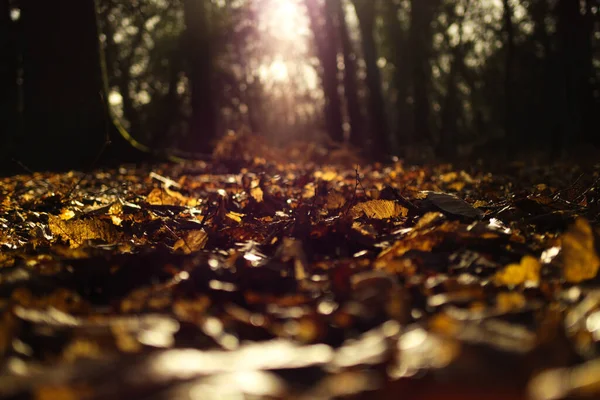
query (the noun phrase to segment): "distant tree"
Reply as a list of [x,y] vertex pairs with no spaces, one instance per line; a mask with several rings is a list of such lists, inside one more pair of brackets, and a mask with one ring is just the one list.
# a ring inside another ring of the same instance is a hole
[[325,99],[325,114],[326,126],[328,133],[333,141],[342,142],[344,138],[343,127],[343,121],[341,109],[341,100],[339,92],[339,84],[337,62],[338,47],[337,46],[337,36],[332,14],[328,12],[322,3],[317,0],[305,0],[306,7],[314,40],[316,51],[320,64],[319,73],[323,88]]
[[513,92],[514,78],[515,41],[515,28],[513,22],[513,8],[509,0],[503,0],[503,29],[505,36],[504,40],[506,49],[504,85],[504,97],[505,101],[504,110],[504,129],[506,138],[508,142],[507,148],[510,155],[515,153],[517,146],[517,141],[516,128],[514,125],[514,113],[513,109],[514,103]]
[[430,125],[430,113],[431,103],[430,99],[431,81],[431,71],[430,60],[433,40],[432,27],[432,22],[435,16],[440,0],[411,0],[411,19],[409,35],[411,60],[412,64],[413,96],[416,141],[433,143]]
[[189,151],[210,152],[217,133],[216,124],[216,115],[214,93],[212,85],[214,74],[213,67],[213,50],[211,46],[211,32],[209,26],[209,5],[206,0],[184,0],[183,5],[186,30],[185,35],[185,53],[187,57],[191,91],[191,106],[192,112],[187,141]]
[[[438,156],[450,158],[455,156],[459,128],[458,124],[462,117],[462,109],[458,86],[460,76],[465,74],[466,68],[464,62],[467,45],[464,38],[464,24],[465,16],[470,6],[471,0],[467,0],[461,4],[463,10],[458,14],[454,5],[449,6],[448,19],[458,26],[457,40],[457,44],[451,47],[450,55],[451,55],[449,71],[446,76],[446,80],[445,85],[446,91],[441,108],[441,115],[440,138],[437,147],[436,152]],[[447,42],[451,42],[446,32],[445,38]]]
[[366,85],[368,89],[368,102],[369,118],[371,129],[371,152],[373,156],[381,157],[390,153],[390,140],[388,120],[382,86],[381,72],[377,63],[378,59],[377,49],[374,34],[376,11],[376,5],[378,2],[371,0],[353,0],[359,23],[363,52],[366,68]]
[[409,74],[411,70],[411,63],[406,30],[402,25],[399,16],[401,7],[395,0],[384,1],[384,19],[387,30],[387,37],[391,51],[391,61],[394,67],[392,79],[392,85],[396,91],[395,95],[396,99],[395,103],[396,117],[397,121],[396,126],[395,136],[404,144],[413,137],[413,121],[411,118],[411,110],[408,103],[410,84],[411,80]]
[[[18,96],[17,75],[18,71],[17,54],[17,39],[15,30],[16,26],[10,15],[11,9],[9,0],[0,0],[0,54],[3,54],[0,58],[0,93],[0,144],[3,149],[2,153],[6,152],[12,141],[16,132],[18,115]],[[5,161],[6,159],[6,154],[0,154]]]
[[346,99],[348,117],[350,125],[350,142],[356,146],[364,146],[365,124],[358,92],[357,69],[357,57],[352,43],[342,0],[331,0],[326,3],[336,17],[339,25],[339,32],[342,50],[344,65],[344,73],[343,78],[345,99]]

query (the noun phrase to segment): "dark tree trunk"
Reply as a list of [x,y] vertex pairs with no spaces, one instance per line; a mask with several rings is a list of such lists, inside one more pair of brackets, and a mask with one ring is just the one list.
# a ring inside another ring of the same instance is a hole
[[514,80],[513,75],[515,51],[514,29],[513,18],[513,10],[509,0],[503,0],[503,27],[505,35],[505,47],[506,51],[505,64],[504,91],[505,100],[504,109],[504,129],[508,145],[507,147],[509,154],[513,154],[517,148],[516,128],[514,125],[514,111],[513,106],[514,102],[513,93]]
[[578,32],[580,21],[579,0],[559,0],[554,9],[557,20],[557,32],[559,44],[557,57],[558,69],[558,87],[557,94],[559,105],[560,121],[553,137],[553,157],[562,155],[567,145],[572,144],[578,130],[577,111],[578,106],[577,85],[577,70],[578,66],[577,49]]
[[15,33],[16,23],[11,20],[10,13],[10,0],[0,0],[0,55],[0,88],[0,130],[0,169],[4,169],[10,167],[10,165],[1,165],[8,162],[13,140],[17,130],[18,112],[18,88],[17,84],[18,64],[18,58]]
[[411,22],[409,36],[412,62],[413,96],[416,141],[427,142],[432,143],[432,136],[430,126],[430,108],[429,89],[431,82],[431,77],[430,56],[433,38],[431,25],[437,8],[438,0],[425,1],[421,0],[411,0]]
[[[313,33],[316,48],[321,67],[320,72],[320,76],[323,88],[325,100],[325,112],[326,128],[332,140],[339,142],[344,141],[343,125],[343,121],[341,109],[341,100],[338,89],[339,87],[337,61],[338,48],[337,50],[336,31],[332,16],[321,6],[317,0],[306,0],[307,13],[309,17],[311,29]],[[323,24],[320,17],[324,17],[324,22]]]
[[211,38],[208,20],[208,7],[205,0],[183,0],[185,17],[187,46],[185,52],[188,56],[188,64],[191,90],[191,102],[192,114],[189,129],[189,134],[186,142],[189,150],[195,152],[210,153],[216,137],[216,109],[212,85],[213,73],[213,64],[212,49],[210,45]]
[[586,0],[585,14],[582,25],[581,52],[582,57],[581,61],[582,75],[581,73],[582,93],[582,100],[583,104],[582,111],[582,127],[585,140],[595,145],[600,147],[600,132],[598,132],[598,114],[600,110],[600,97],[594,95],[600,88],[600,83],[595,73],[594,60],[594,36],[596,32],[595,24],[600,24],[598,16],[594,16],[593,10],[594,4],[599,4],[592,0]]
[[459,118],[460,110],[458,95],[457,79],[461,68],[462,56],[462,52],[460,48],[460,44],[452,50],[452,59],[446,83],[447,91],[442,107],[440,137],[440,141],[437,148],[437,155],[446,158],[451,158],[455,155],[456,149],[456,138],[458,126],[457,122]]
[[375,1],[371,0],[354,0],[354,4],[356,9],[362,39],[363,51],[366,67],[367,76],[366,81],[369,93],[369,113],[372,139],[371,152],[372,156],[380,159],[389,153],[389,129],[381,83],[381,76],[379,68],[377,64],[377,50],[374,35],[375,11]]
[[389,41],[393,47],[392,52],[392,61],[394,65],[394,73],[392,79],[393,86],[396,90],[396,100],[397,120],[394,135],[399,139],[401,144],[404,144],[413,137],[413,122],[410,117],[411,115],[408,103],[409,83],[410,59],[408,52],[406,36],[403,30],[398,17],[399,8],[397,4],[392,1],[385,1],[385,20],[388,31]]
[[350,143],[361,148],[364,144],[365,125],[358,93],[356,54],[353,49],[346,20],[346,17],[341,0],[331,0],[326,4],[334,6],[334,12],[339,22],[339,28],[344,64],[344,74],[343,79],[344,87],[344,91],[346,99],[348,116],[350,125]]
[[20,2],[23,33],[23,58],[24,134],[18,150],[21,161],[32,168],[86,168],[105,142],[106,118],[101,95],[103,87],[101,76],[95,10],[93,0],[65,0],[49,2],[45,1],[25,0]]

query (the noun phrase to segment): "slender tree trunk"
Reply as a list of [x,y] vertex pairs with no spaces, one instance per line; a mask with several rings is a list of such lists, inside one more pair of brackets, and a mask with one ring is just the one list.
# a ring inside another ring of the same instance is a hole
[[106,116],[101,95],[103,88],[101,75],[94,0],[63,0],[56,2],[22,0],[20,4],[23,33],[23,45],[24,137],[19,150],[21,161],[32,168],[75,168],[87,167],[104,145],[106,128]]
[[533,124],[529,129],[531,133],[528,145],[530,146],[536,143],[548,143],[547,136],[546,136],[551,129],[556,126],[556,102],[555,98],[552,94],[556,85],[555,72],[556,69],[553,60],[555,56],[554,52],[552,48],[546,20],[550,14],[548,4],[548,0],[535,0],[531,5],[530,11],[532,20],[534,24],[533,37],[536,42],[540,45],[543,51],[541,57],[536,60],[536,65],[530,71],[530,81],[536,83],[535,90],[540,94],[534,98],[533,116],[532,120]]
[[[317,53],[320,63],[320,76],[323,88],[325,100],[325,112],[326,128],[332,140],[339,142],[344,141],[343,122],[341,107],[341,98],[338,90],[339,86],[338,76],[337,59],[338,51],[336,37],[336,29],[331,15],[321,6],[317,0],[306,0],[306,6],[315,42]],[[320,20],[324,16],[324,23]]]
[[[15,30],[15,22],[11,20],[10,13],[10,0],[0,0],[0,54],[3,54],[0,58],[0,93],[0,163],[6,162],[9,158],[8,154],[11,150],[13,140],[16,133],[18,117],[18,87],[17,83],[18,65]],[[10,167],[10,165],[0,165],[4,169]]]
[[424,0],[411,0],[411,22],[409,35],[412,63],[413,93],[415,128],[416,141],[427,142],[432,143],[432,136],[430,126],[430,107],[429,89],[431,82],[431,77],[430,56],[433,38],[431,24],[434,17],[438,2],[438,0],[422,1]]
[[356,9],[359,22],[359,26],[362,38],[363,51],[366,67],[366,81],[369,93],[369,114],[372,133],[372,138],[371,153],[374,158],[382,158],[389,153],[389,127],[381,83],[381,76],[379,68],[377,64],[377,49],[374,37],[375,9],[376,3],[372,0],[354,0],[354,4]]
[[393,86],[396,90],[396,103],[397,117],[396,128],[394,134],[400,141],[405,143],[413,137],[413,122],[410,117],[410,109],[408,104],[410,59],[408,52],[406,36],[403,30],[398,17],[399,8],[397,4],[392,1],[384,1],[385,7],[385,20],[388,31],[389,41],[393,45],[392,54],[392,61],[394,65]]
[[513,76],[515,49],[513,15],[513,10],[509,0],[503,0],[503,13],[505,40],[506,57],[505,62],[504,93],[505,98],[504,113],[504,129],[508,144],[508,153],[513,155],[517,147],[516,132],[516,128],[513,123],[514,119],[514,112],[513,105],[514,101],[513,94]]
[[577,31],[580,21],[579,0],[559,0],[554,9],[557,19],[557,32],[559,43],[558,58],[557,56],[559,74],[558,75],[559,82],[557,91],[560,106],[559,110],[561,122],[553,138],[553,156],[559,156],[563,154],[564,149],[566,144],[572,144],[575,134],[578,130],[577,123],[577,84],[576,73],[578,61],[576,47],[578,38]]
[[183,0],[186,29],[185,35],[187,40],[186,53],[188,57],[189,76],[191,89],[191,103],[192,113],[187,141],[189,151],[208,153],[212,150],[213,143],[216,137],[216,107],[214,99],[214,92],[212,87],[213,71],[213,64],[212,49],[210,45],[210,33],[208,19],[208,7],[206,0]]
[[594,2],[597,6],[598,3],[591,0],[586,0],[585,16],[583,16],[581,46],[582,59],[581,64],[582,72],[581,76],[582,88],[582,127],[584,136],[587,141],[600,147],[600,135],[597,131],[598,127],[598,110],[600,110],[600,97],[594,96],[594,92],[600,89],[600,83],[595,73],[594,62],[594,44],[595,24],[600,22],[593,12]]
[[334,7],[334,12],[339,22],[339,28],[344,64],[344,74],[343,79],[348,115],[350,126],[350,142],[357,147],[362,147],[364,144],[365,125],[358,93],[356,57],[351,41],[342,2],[341,0],[331,0],[326,3]]

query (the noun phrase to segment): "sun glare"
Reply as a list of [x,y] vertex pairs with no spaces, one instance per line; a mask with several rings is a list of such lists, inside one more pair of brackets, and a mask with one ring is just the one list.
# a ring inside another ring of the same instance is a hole
[[309,25],[303,6],[298,0],[262,0],[259,12],[259,28],[262,33],[262,38],[265,49],[264,58],[258,70],[260,79],[267,84],[284,84],[299,78],[305,81],[305,86],[311,85],[303,74],[299,77],[294,77],[295,72],[303,70],[302,64],[308,63],[308,46],[310,34]]

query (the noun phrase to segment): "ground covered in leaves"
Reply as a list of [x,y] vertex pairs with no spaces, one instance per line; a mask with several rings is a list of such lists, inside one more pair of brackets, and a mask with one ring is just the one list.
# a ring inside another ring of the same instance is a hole
[[536,169],[521,166],[493,175],[478,169],[460,170],[448,165],[410,167],[398,162],[389,165],[367,164],[344,152],[321,154],[318,163],[284,154],[249,155],[232,147],[216,153],[214,162],[134,167],[79,173],[21,175],[0,179],[0,398],[73,399],[117,399],[325,398],[520,399],[598,398],[600,394],[600,307],[598,234],[600,166],[585,169],[564,165]]

